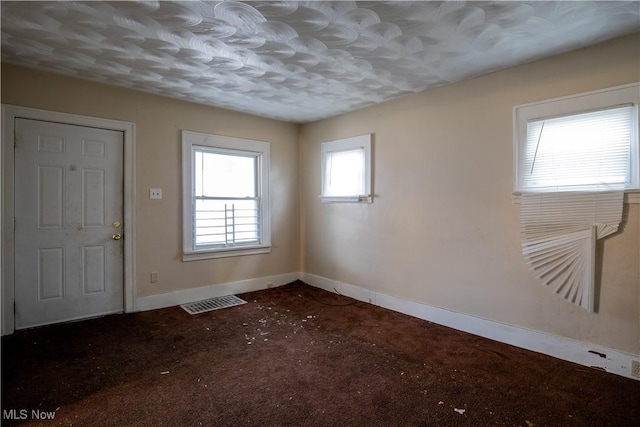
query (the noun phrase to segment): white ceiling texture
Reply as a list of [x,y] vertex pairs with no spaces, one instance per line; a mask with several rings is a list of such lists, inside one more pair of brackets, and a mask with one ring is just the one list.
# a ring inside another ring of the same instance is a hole
[[581,47],[640,30],[640,1],[469,2],[393,1],[384,2],[272,1],[241,2],[227,1],[29,2],[1,1],[2,58],[4,62],[277,119],[301,123],[321,119],[374,104],[409,93],[415,93]]

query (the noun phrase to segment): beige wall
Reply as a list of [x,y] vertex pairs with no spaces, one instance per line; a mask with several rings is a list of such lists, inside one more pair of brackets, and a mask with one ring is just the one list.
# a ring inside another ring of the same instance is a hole
[[[457,312],[640,354],[640,205],[625,205],[629,216],[623,231],[601,243],[603,258],[599,313],[593,315],[565,301],[537,281],[522,259],[519,230],[519,206],[512,201],[512,109],[515,105],[640,81],[640,35],[636,35],[442,88],[435,89],[302,127],[301,136],[303,271]],[[374,192],[376,196],[373,204],[322,204],[318,198],[320,187],[320,142],[368,133],[374,133]]]
[[[524,263],[520,250],[519,207],[512,202],[512,109],[514,105],[628,83],[640,80],[640,34],[583,50],[404,98],[327,120],[299,126],[6,65],[2,67],[2,103],[136,122],[137,293],[141,296],[284,273],[303,271],[438,307],[639,354],[640,350],[640,205],[626,205],[628,217],[623,231],[601,243],[602,283],[599,314],[589,314],[554,295],[536,280]],[[273,249],[271,254],[181,263],[181,204],[180,129],[268,141],[271,145],[271,182]],[[367,133],[374,133],[374,188],[376,195],[374,204],[323,204],[319,202],[320,142]],[[149,201],[148,187],[162,187],[163,201]],[[156,270],[161,275],[159,284],[149,284],[149,272]]]
[[[299,249],[298,150],[299,126],[224,110],[31,70],[12,66],[2,65],[2,103],[131,122],[136,123],[136,238],[137,295],[143,296],[190,288],[300,271]],[[189,262],[181,262],[182,237],[181,145],[180,133],[181,129],[271,142],[272,253],[268,254]],[[160,187],[163,191],[163,200],[149,200],[149,187]],[[159,272],[159,284],[150,284],[150,271]]]

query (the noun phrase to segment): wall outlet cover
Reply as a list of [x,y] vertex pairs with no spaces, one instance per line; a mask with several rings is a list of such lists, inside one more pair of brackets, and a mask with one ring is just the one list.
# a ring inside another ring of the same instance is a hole
[[162,189],[160,188],[150,188],[149,193],[149,195],[150,199],[157,200],[162,199]]

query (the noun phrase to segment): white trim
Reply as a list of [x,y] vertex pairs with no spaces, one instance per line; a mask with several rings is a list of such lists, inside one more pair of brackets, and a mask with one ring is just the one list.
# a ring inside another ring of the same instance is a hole
[[124,133],[124,219],[124,312],[135,311],[136,278],[135,265],[135,164],[136,127],[135,123],[22,107],[2,104],[2,245],[4,249],[1,260],[1,268],[2,314],[0,319],[2,323],[2,335],[11,334],[14,330],[14,237],[13,232],[14,186],[14,119],[23,118],[120,131]]
[[369,195],[362,195],[360,196],[344,196],[340,197],[340,196],[327,197],[319,196],[323,204],[324,203],[356,203],[360,202],[373,203],[373,198]]
[[136,307],[138,311],[143,311],[175,306],[188,303],[199,301],[210,298],[263,290],[284,285],[296,281],[301,277],[299,272],[290,273],[225,283],[205,286],[183,290],[137,298]]
[[193,261],[209,259],[224,258],[239,256],[252,255],[270,253],[272,248],[269,246],[252,246],[249,248],[238,247],[230,248],[224,248],[224,250],[208,251],[203,250],[183,253],[182,260],[185,261]]
[[540,353],[582,365],[599,369],[635,380],[640,379],[631,375],[631,360],[640,360],[640,355],[628,353],[559,336],[505,324],[404,299],[308,273],[303,273],[301,280],[310,285],[332,292],[336,291],[343,295],[428,321],[511,345]]

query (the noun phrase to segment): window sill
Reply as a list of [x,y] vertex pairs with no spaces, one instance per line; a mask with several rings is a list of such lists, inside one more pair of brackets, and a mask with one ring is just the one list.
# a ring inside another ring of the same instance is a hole
[[349,196],[331,197],[319,196],[322,203],[362,203],[360,202],[367,203],[373,203],[373,197],[369,195],[364,196]]
[[271,251],[271,246],[253,246],[251,247],[228,248],[211,250],[189,251],[184,251],[182,258],[183,261],[193,261],[209,259],[225,258],[230,257],[250,255],[270,253]]
[[[640,204],[640,190],[634,190],[625,190],[624,203],[631,204]],[[513,192],[512,195],[512,202],[515,206],[521,204],[521,192]]]

